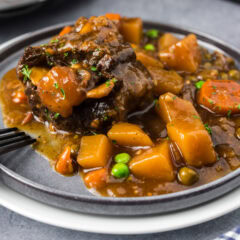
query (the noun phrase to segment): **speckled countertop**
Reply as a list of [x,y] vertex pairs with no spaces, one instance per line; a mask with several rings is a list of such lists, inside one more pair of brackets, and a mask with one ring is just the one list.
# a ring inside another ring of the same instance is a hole
[[[200,1],[194,0],[113,0],[52,0],[49,4],[31,14],[12,18],[0,18],[0,44],[12,38],[24,33],[55,24],[74,20],[81,16],[101,15],[107,12],[117,12],[127,16],[139,16],[146,20],[152,20],[167,23],[175,24],[186,27],[191,27],[219,38],[239,48],[240,48],[240,1],[220,0],[202,0]],[[180,230],[158,234],[153,234],[137,236],[120,236],[95,234],[79,232],[51,226],[28,219],[12,212],[0,206],[0,240],[74,240],[78,239],[85,240],[121,240],[127,239],[130,240],[166,240],[211,240],[223,233],[240,224],[240,209],[218,219],[196,226]]]

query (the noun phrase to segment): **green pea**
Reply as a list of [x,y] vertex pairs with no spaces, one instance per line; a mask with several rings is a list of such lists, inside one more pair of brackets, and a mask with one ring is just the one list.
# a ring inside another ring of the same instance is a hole
[[125,178],[129,176],[129,169],[127,165],[123,163],[118,163],[114,165],[112,169],[111,174],[116,178]]
[[154,45],[149,43],[148,45],[147,43],[144,47],[145,50],[150,51],[155,51],[155,49]]
[[152,29],[148,31],[147,30],[146,34],[148,37],[153,38],[157,38],[158,37],[158,33],[159,31],[155,29]]
[[116,155],[114,159],[116,161],[114,162],[121,163],[128,163],[130,161],[131,157],[128,153],[120,153]]
[[178,174],[178,178],[180,182],[184,185],[190,186],[191,185],[192,185],[197,182],[199,177],[197,172],[194,170],[188,167],[183,167],[179,170]]

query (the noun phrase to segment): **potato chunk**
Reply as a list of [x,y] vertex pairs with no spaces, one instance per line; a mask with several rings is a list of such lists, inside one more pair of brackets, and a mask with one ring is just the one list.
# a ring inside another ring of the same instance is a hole
[[158,43],[158,50],[160,50],[160,51],[169,47],[179,41],[179,39],[175,37],[175,36],[170,33],[166,33],[164,34],[159,38]]
[[175,178],[169,150],[169,146],[168,141],[165,141],[154,147],[146,151],[140,155],[134,157],[131,161],[129,165],[131,171],[135,176],[143,178],[158,179],[164,181],[173,181]]
[[141,39],[142,33],[142,22],[141,18],[121,18],[120,29],[120,31],[126,41],[131,42],[129,43],[139,44]]
[[136,50],[136,54],[137,60],[141,62],[145,67],[147,67],[151,66],[159,68],[163,68],[163,66],[161,62],[155,58],[151,56],[150,56],[142,51],[140,51]]
[[108,138],[104,135],[100,134],[100,135],[87,136],[83,136],[81,140],[80,150],[77,159],[78,164],[84,168],[88,168],[105,167],[111,155],[112,150],[112,146],[111,143]]
[[119,145],[128,146],[153,146],[153,143],[150,138],[139,126],[134,124],[126,123],[121,122],[114,125],[113,126],[108,132],[107,134],[108,136],[111,140],[115,140]]
[[149,66],[147,68],[152,77],[154,86],[154,92],[158,95],[168,92],[175,93],[173,94],[178,94],[180,93],[183,86],[183,79],[179,74],[174,71],[168,71],[157,67]]
[[171,69],[189,72],[191,72],[191,73],[196,71],[201,60],[201,56],[198,45],[196,36],[193,34],[191,34],[186,37],[180,41],[170,46],[170,47],[159,52],[159,56],[161,60],[166,66],[167,67]]
[[176,143],[180,149],[186,163],[192,166],[199,167],[208,164],[214,163],[216,160],[216,156],[210,136],[204,126],[197,112],[191,102],[181,99],[170,93],[167,93],[159,97],[159,107],[157,110],[159,114],[167,124],[168,135],[172,141]]

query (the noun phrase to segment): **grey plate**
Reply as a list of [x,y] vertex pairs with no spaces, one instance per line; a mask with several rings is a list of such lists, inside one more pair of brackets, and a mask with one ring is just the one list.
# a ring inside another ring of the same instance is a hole
[[[129,198],[115,198],[94,196],[86,189],[81,179],[78,175],[73,177],[63,177],[52,170],[49,166],[48,161],[36,153],[29,147],[4,155],[0,157],[0,179],[9,187],[19,192],[32,198],[47,204],[70,210],[86,213],[107,215],[130,216],[145,215],[163,213],[179,210],[205,203],[227,193],[240,185],[240,168],[235,171],[220,179],[193,189],[187,190],[181,192],[149,197]],[[48,41],[50,37],[58,33],[63,26],[70,23],[66,23],[23,35],[12,40],[0,46],[0,77],[11,68],[15,67],[19,58],[23,53],[24,46],[33,45],[37,45]],[[205,34],[200,33],[194,30],[188,30],[178,27],[148,22],[144,22],[145,28],[155,28],[164,31],[170,32],[181,36],[190,33],[195,33],[199,39],[199,43],[211,50],[218,50],[234,58],[239,66],[240,52],[224,43]],[[2,119],[0,115],[0,128],[3,128]]]

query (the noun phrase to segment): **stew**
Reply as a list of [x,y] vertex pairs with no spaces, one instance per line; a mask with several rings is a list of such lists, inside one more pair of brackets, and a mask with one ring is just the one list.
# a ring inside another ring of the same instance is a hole
[[103,196],[124,197],[152,196],[180,191],[198,186],[215,180],[240,167],[240,72],[232,59],[219,52],[211,52],[199,45],[195,34],[190,34],[180,39],[170,33],[163,32],[159,29],[144,30],[141,18],[127,18],[111,12],[103,16],[86,18],[81,16],[73,26],[67,26],[47,43],[39,46],[28,46],[16,67],[3,76],[0,87],[0,94],[4,123],[10,127],[17,127],[36,136],[38,141],[33,147],[48,158],[52,167],[60,174],[67,176],[80,173],[87,188]]

